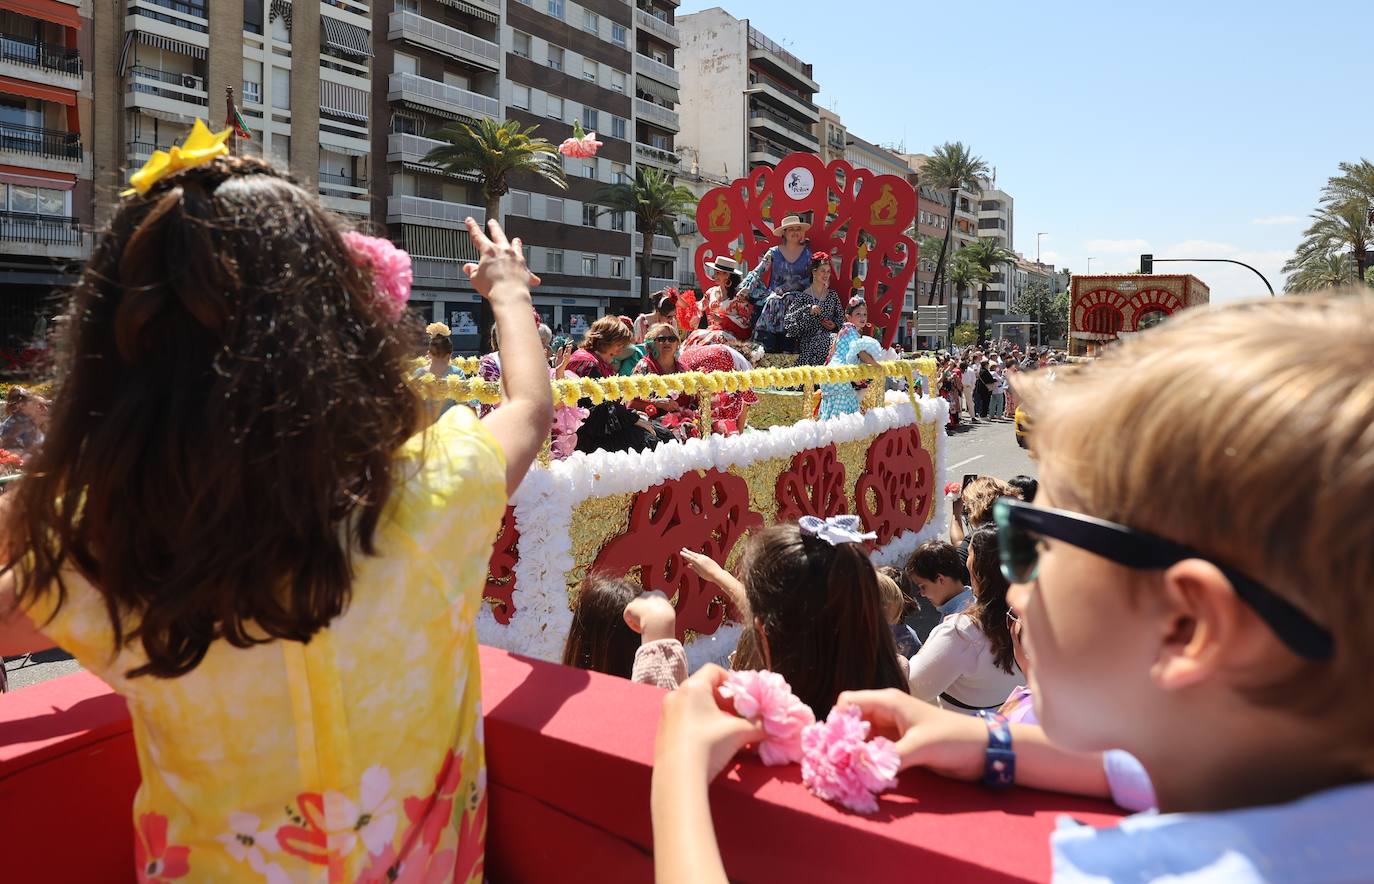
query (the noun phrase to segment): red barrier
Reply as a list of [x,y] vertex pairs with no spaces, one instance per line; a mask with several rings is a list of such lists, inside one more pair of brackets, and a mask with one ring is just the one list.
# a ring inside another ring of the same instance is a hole
[[[649,793],[653,740],[662,693],[656,689],[482,648],[490,802],[486,872],[493,881],[646,881],[653,877]],[[934,875],[961,881],[1038,881],[1050,878],[1047,839],[1057,816],[1066,813],[1095,824],[1111,823],[1116,814],[1101,803],[1026,790],[997,794],[916,771],[902,773],[898,790],[880,798],[881,811],[871,819],[838,810],[808,795],[795,768],[769,769],[746,757],[735,764],[714,785],[712,798],[720,845],[732,881],[866,880]],[[0,861],[6,881],[132,881],[133,875],[131,801],[139,779],[125,703],[96,678],[82,672],[0,698]]]

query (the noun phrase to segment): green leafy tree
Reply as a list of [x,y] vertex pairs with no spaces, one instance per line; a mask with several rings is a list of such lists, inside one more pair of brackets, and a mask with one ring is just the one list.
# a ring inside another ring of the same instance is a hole
[[516,121],[499,122],[484,118],[474,126],[466,123],[453,123],[439,131],[437,138],[448,143],[430,150],[424,160],[451,173],[476,173],[480,179],[486,206],[486,218],[500,221],[500,200],[509,190],[510,176],[520,173],[529,173],[564,190],[567,186],[557,146],[542,137],[536,137],[537,125],[525,128]]
[[[1013,309],[1016,313],[1029,316],[1033,321],[1039,322],[1039,342],[1045,344],[1060,340],[1066,335],[1068,323],[1068,304],[1069,296],[1067,291],[1056,294],[1051,292],[1049,285],[1042,281],[1037,280],[1030,283],[1013,305]],[[1030,340],[1036,340],[1034,331]]]
[[642,312],[649,313],[651,294],[649,284],[654,234],[668,235],[676,245],[680,241],[676,217],[693,212],[696,199],[690,189],[675,183],[675,177],[659,169],[641,166],[636,171],[635,181],[630,184],[611,185],[603,188],[598,199],[606,207],[603,211],[621,211],[635,214],[637,221],[637,229],[644,235],[640,269],[640,303]]
[[983,341],[986,331],[986,321],[988,290],[988,283],[992,279],[994,268],[1016,259],[1015,254],[1001,245],[996,238],[984,237],[970,244],[960,251],[959,255],[969,262],[986,272],[985,278],[981,281],[977,330],[978,341]]
[[[982,158],[974,155],[961,141],[941,145],[933,150],[931,157],[921,169],[921,182],[947,193],[955,187],[973,192],[981,192],[980,178],[988,175],[990,168]],[[930,303],[943,303],[943,293],[941,287],[944,278],[958,197],[951,193],[945,232],[940,251],[933,283]]]
[[957,323],[962,321],[962,309],[966,292],[971,286],[983,284],[990,280],[991,273],[969,259],[968,250],[964,249],[955,253],[949,262],[948,277],[956,292],[956,308],[953,315],[952,322]]
[[1312,220],[1293,256],[1283,267],[1284,272],[1292,274],[1285,287],[1285,291],[1308,291],[1324,287],[1320,281],[1340,278],[1341,257],[1349,261],[1351,268],[1348,281],[1362,280],[1371,266],[1369,251],[1374,245],[1374,163],[1364,159],[1356,163],[1339,163],[1340,174],[1329,179],[1322,191],[1319,208],[1310,216]]
[[[1355,265],[1348,254],[1334,253],[1314,257],[1297,268],[1288,279],[1284,290],[1289,293],[1310,293],[1352,285],[1356,280]],[[1369,272],[1374,273],[1374,268]]]
[[962,323],[955,326],[953,334],[953,341],[956,346],[962,347],[971,345],[977,340],[975,327],[973,323]]

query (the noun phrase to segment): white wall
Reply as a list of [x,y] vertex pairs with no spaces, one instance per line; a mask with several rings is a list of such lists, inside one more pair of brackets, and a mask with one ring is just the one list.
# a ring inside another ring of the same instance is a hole
[[676,54],[676,67],[681,77],[680,130],[675,143],[696,149],[700,172],[730,179],[743,177],[746,171],[745,158],[747,144],[744,89],[747,85],[748,51],[746,22],[737,20],[717,7],[702,12],[678,17],[676,23],[681,35],[681,46]]

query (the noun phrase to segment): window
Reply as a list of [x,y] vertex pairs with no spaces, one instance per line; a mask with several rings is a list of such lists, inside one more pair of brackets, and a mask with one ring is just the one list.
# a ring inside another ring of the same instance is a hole
[[519,215],[529,217],[531,210],[531,194],[527,192],[516,191],[512,190],[510,193],[511,197],[511,214]]
[[418,14],[420,11],[420,5],[419,0],[395,0],[394,7],[396,11],[404,11]]
[[291,43],[291,37],[290,32],[285,15],[273,15],[271,18],[271,36],[273,40],[285,43]]
[[611,223],[610,224],[611,230],[625,232],[626,216],[624,211],[617,211],[610,214]]
[[612,166],[612,171],[611,180],[613,184],[620,184],[629,183],[629,179],[627,173],[627,167],[622,164],[614,163]]
[[589,59],[584,59],[583,66],[583,78],[595,84],[598,80],[598,76],[599,72],[597,62]]
[[594,227],[597,226],[598,208],[595,204],[583,204],[583,215],[582,222],[584,226]]
[[594,277],[598,275],[598,255],[588,255],[584,254],[582,257],[582,275]]
[[565,18],[565,0],[547,0],[547,9],[549,14],[561,20]]
[[583,106],[582,123],[584,130],[591,131],[598,129],[599,119],[599,112],[594,108]]
[[547,65],[554,70],[563,70],[564,58],[564,50],[560,47],[551,45],[548,47],[547,60]]
[[546,272],[559,273],[563,272],[563,265],[564,253],[560,250],[548,250],[546,260]]
[[597,177],[597,167],[595,161],[584,162],[582,170],[583,176],[585,178],[595,180]]
[[531,58],[531,36],[526,33],[518,31],[513,31],[513,46],[512,50],[515,55],[525,58]]
[[263,4],[258,0],[244,0],[244,18],[243,31],[259,35],[263,35]]
[[564,112],[564,99],[560,97],[549,95],[547,101],[547,116],[554,119],[562,120]]
[[617,117],[613,117],[611,131],[612,137],[620,139],[626,139],[627,127],[627,121],[623,118]]
[[450,86],[454,86],[465,90],[469,90],[471,86],[471,79],[467,74],[451,71],[444,71],[442,83]]
[[272,158],[283,165],[289,164],[291,139],[289,135],[285,135],[278,133],[272,134],[271,153]]
[[393,71],[400,73],[418,74],[418,61],[416,57],[403,53],[396,52],[393,57]]
[[272,71],[272,107],[289,110],[291,106],[290,97],[291,86],[290,81],[290,70],[274,67]]
[[627,30],[624,25],[612,23],[612,42],[622,47],[627,47]]
[[625,278],[625,258],[611,258],[610,262],[611,268],[611,277],[616,278]]
[[584,29],[594,34],[599,33],[599,16],[590,10],[584,10]]
[[528,110],[530,106],[531,95],[529,86],[514,84],[512,92],[512,104],[517,108]]
[[560,198],[550,197],[546,197],[546,210],[545,214],[546,220],[562,223],[564,222],[564,200]]
[[262,104],[262,62],[245,59],[243,63],[243,99],[246,104]]
[[627,79],[625,73],[617,70],[612,70],[611,75],[611,88],[618,92],[624,94],[626,90],[626,85]]

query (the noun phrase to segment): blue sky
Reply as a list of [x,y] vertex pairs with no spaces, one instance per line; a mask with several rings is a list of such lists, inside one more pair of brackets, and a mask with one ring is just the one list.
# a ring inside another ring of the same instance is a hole
[[[997,183],[1015,198],[1015,248],[1033,259],[1040,230],[1042,257],[1078,272],[1119,272],[1134,270],[1142,251],[1161,257],[1228,257],[1254,264],[1281,290],[1280,267],[1298,241],[1321,188],[1341,160],[1374,159],[1374,57],[1367,42],[1374,31],[1373,0],[1316,0],[1292,5],[1265,0],[1161,0],[1151,3],[991,0],[978,4],[852,0],[843,3],[770,0],[686,1],[678,15],[720,5],[815,66],[819,104],[836,110],[851,132],[876,143],[904,143],[910,152],[929,152],[935,144],[961,139],[997,169]],[[1263,284],[1249,272],[1226,264],[1176,265],[1211,285],[1214,303],[1264,293]]]

